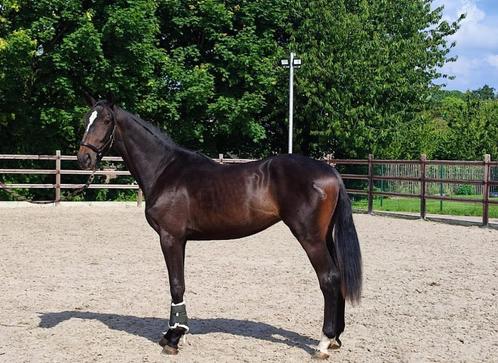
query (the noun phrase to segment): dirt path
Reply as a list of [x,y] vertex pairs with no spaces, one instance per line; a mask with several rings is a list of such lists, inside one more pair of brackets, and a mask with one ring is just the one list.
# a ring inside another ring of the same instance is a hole
[[[307,362],[319,336],[322,322],[322,298],[315,275],[303,251],[284,225],[279,224],[257,235],[236,241],[190,242],[187,248],[187,288],[186,299],[191,322],[190,343],[176,357],[164,356],[156,342],[167,325],[170,301],[165,268],[157,237],[145,222],[143,211],[135,207],[0,208],[0,362]],[[332,355],[329,361],[366,362],[498,362],[498,231],[494,230],[360,215],[355,215],[363,250],[365,275],[363,301],[359,306],[346,308],[347,320],[342,349]]]

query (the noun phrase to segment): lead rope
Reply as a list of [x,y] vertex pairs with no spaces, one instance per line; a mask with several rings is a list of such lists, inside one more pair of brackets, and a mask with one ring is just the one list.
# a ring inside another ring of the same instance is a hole
[[[56,202],[56,200],[46,201],[36,201],[32,199],[27,198],[21,195],[17,192],[11,189],[5,184],[0,180],[0,188],[14,197],[17,201],[21,201],[26,202],[33,204],[52,204]],[[95,177],[96,169],[94,168],[86,183],[81,187],[67,195],[67,197],[72,197],[78,195],[89,187],[93,181]]]

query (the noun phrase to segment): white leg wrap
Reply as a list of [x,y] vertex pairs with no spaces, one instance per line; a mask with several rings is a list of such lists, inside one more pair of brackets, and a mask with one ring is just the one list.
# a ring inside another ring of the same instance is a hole
[[318,345],[318,349],[320,352],[328,354],[328,349],[331,343],[331,339],[329,338],[322,332],[321,338],[319,343]]
[[186,329],[186,330],[185,334],[189,332],[189,327],[186,325],[178,323],[175,323],[173,326],[169,325],[167,326],[171,329],[174,329],[178,327],[182,327],[182,328]]

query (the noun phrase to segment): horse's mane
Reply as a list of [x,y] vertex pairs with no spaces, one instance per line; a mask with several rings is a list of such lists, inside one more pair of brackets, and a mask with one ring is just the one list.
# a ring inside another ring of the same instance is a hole
[[163,145],[170,150],[182,151],[196,158],[200,158],[214,162],[211,158],[205,155],[198,151],[192,151],[181,146],[177,144],[171,139],[169,135],[162,131],[156,126],[149,122],[140,118],[140,116],[133,114],[121,108],[118,109],[138,124],[146,131],[159,141]]
[[158,140],[163,144],[169,148],[177,148],[179,147],[165,132],[161,131],[158,127],[134,114],[132,114],[125,110],[121,109],[121,111],[125,113],[127,117],[131,118],[138,124],[146,131]]

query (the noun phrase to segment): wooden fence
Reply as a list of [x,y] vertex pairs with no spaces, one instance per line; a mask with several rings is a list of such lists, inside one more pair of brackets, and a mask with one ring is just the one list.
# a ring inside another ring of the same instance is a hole
[[[0,176],[10,174],[33,175],[55,175],[54,183],[4,183],[10,189],[54,189],[54,204],[59,204],[61,200],[61,191],[64,189],[78,189],[83,187],[85,183],[62,183],[63,175],[82,175],[91,176],[92,170],[66,169],[63,168],[62,161],[77,161],[77,157],[73,155],[62,155],[59,149],[54,155],[28,155],[0,154],[0,160],[17,160],[40,161],[54,161],[54,169],[20,169],[6,168],[0,169]],[[141,207],[143,199],[143,195],[138,185],[134,183],[130,184],[111,184],[93,183],[88,186],[88,189],[124,189],[137,191],[137,205]],[[95,175],[102,175],[110,177],[125,176],[131,176],[130,172],[126,170],[104,169],[100,169],[95,172]],[[223,163],[241,163],[250,161],[252,159],[224,159],[223,154],[219,154],[219,158],[213,160]],[[109,157],[107,156],[102,159],[103,162],[123,162],[122,157]]]
[[[425,219],[427,213],[426,200],[453,201],[467,203],[478,203],[482,205],[482,225],[487,226],[489,222],[489,205],[498,205],[498,200],[490,200],[490,191],[492,187],[498,186],[498,180],[493,180],[491,169],[498,167],[498,162],[490,160],[490,155],[485,155],[483,161],[427,160],[426,155],[421,155],[420,160],[388,160],[374,159],[372,154],[366,159],[329,159],[328,162],[335,165],[365,165],[367,170],[367,174],[341,174],[344,180],[358,180],[367,182],[367,189],[347,189],[350,194],[366,195],[368,202],[368,213],[372,213],[374,196],[386,196],[395,197],[416,198],[420,200],[420,218]],[[427,193],[428,183],[456,184],[480,186],[482,198],[468,198],[447,196],[442,193],[436,195]],[[454,166],[464,166],[482,169],[482,178],[472,178],[436,177],[429,171],[430,167],[439,165]],[[395,192],[375,191],[374,186],[374,181],[388,181],[405,182],[418,184],[418,193],[411,191],[410,193],[404,192]],[[412,175],[378,175],[373,172],[376,165],[411,165]]]
[[[490,200],[490,189],[498,186],[498,178],[493,178],[492,168],[498,168],[498,162],[492,161],[487,154],[482,161],[427,160],[423,154],[419,160],[381,160],[369,155],[368,159],[329,159],[323,160],[334,165],[362,166],[366,168],[366,174],[342,174],[343,179],[350,180],[364,181],[368,185],[363,189],[348,189],[349,194],[357,194],[366,196],[368,203],[368,213],[372,213],[374,197],[379,196],[418,198],[420,202],[420,217],[425,219],[427,211],[426,200],[454,201],[468,203],[480,203],[483,209],[482,218],[482,225],[489,225],[489,205],[498,205],[498,200]],[[61,190],[66,189],[79,189],[85,184],[77,183],[62,183],[63,175],[90,175],[92,171],[72,169],[65,169],[61,166],[63,161],[77,161],[77,156],[61,155],[60,151],[56,151],[55,155],[0,155],[0,160],[7,160],[54,161],[54,169],[0,169],[0,174],[16,174],[55,175],[54,183],[34,184],[25,183],[21,184],[6,184],[7,188],[18,189],[54,189],[54,201],[57,205],[61,200]],[[473,185],[477,186],[482,193],[482,199],[445,196],[442,192],[438,195],[427,193],[429,183]],[[467,173],[467,178],[454,178],[455,174],[435,175],[434,166],[443,166],[464,166],[480,169],[479,173]],[[143,197],[137,184],[103,184],[90,184],[89,189],[128,189],[137,190],[137,205],[141,206]],[[408,192],[382,191],[375,190],[374,185],[375,181],[405,183],[409,185]],[[131,176],[128,170],[101,169],[96,171],[96,175],[119,176]],[[250,159],[225,159],[221,153],[218,158],[213,160],[223,163],[241,163],[251,161]],[[377,165],[386,165],[391,166],[389,175],[380,175],[374,171]],[[122,157],[104,157],[103,162],[122,162]],[[393,175],[392,170],[401,170],[399,166],[407,166],[403,175]],[[476,175],[483,176],[476,179]]]

